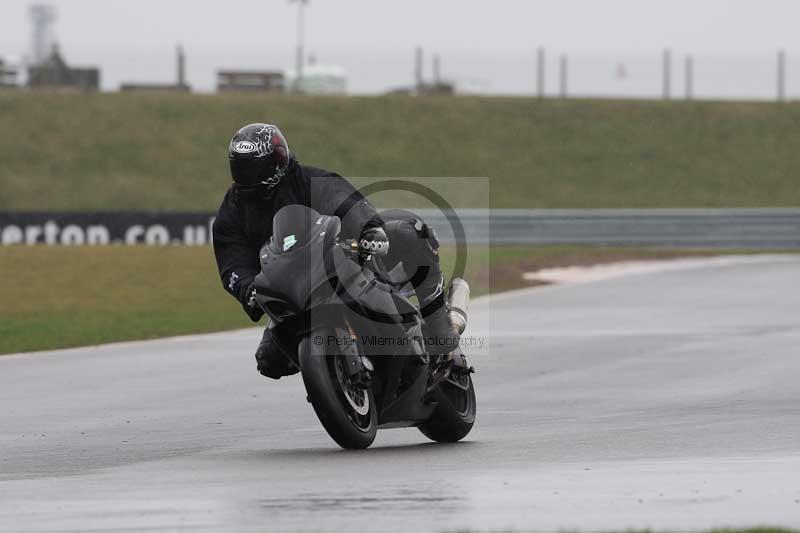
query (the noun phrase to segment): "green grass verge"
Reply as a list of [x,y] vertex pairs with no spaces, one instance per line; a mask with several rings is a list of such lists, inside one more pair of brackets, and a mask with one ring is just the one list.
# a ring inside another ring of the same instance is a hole
[[[492,207],[723,207],[800,205],[797,170],[800,166],[800,104],[557,100],[463,97],[458,98],[243,96],[144,94],[62,94],[0,90],[0,209],[132,209],[215,210],[229,179],[225,149],[232,132],[243,123],[266,120],[280,123],[301,160],[351,176],[490,176],[490,202]],[[463,206],[485,207],[488,199],[471,187],[449,187],[448,200]]]
[[221,330],[247,326],[249,322],[232,299],[224,294],[214,270],[213,256],[209,248],[172,247],[157,248],[133,247],[64,248],[63,247],[10,247],[0,250],[0,269],[4,274],[0,283],[3,304],[0,310],[0,353],[46,349]]
[[[15,246],[0,249],[0,353],[41,350],[241,328],[252,325],[236,302],[224,292],[219,281],[211,249],[207,247],[33,247]],[[717,252],[548,246],[535,248],[515,247],[469,248],[467,276],[473,287],[473,295],[529,286],[520,279],[523,272],[551,266],[597,263],[632,259],[663,258],[687,255],[708,255]],[[454,250],[446,247],[442,252],[443,270],[449,274],[453,268]]]

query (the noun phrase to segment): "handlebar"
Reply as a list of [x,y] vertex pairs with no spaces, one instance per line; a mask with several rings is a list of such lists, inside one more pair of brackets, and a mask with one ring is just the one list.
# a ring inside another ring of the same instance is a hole
[[343,248],[346,253],[356,254],[363,253],[359,246],[358,239],[346,239],[339,242],[339,246]]
[[374,256],[372,255],[384,256],[388,254],[388,246],[382,246],[381,243],[371,242],[371,243],[366,240],[350,239],[345,239],[338,244],[348,253],[365,257]]

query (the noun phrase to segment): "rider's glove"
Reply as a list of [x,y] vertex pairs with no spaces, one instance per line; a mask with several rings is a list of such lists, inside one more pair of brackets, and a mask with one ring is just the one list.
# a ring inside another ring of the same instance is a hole
[[258,322],[265,312],[263,311],[256,301],[255,296],[255,287],[254,283],[247,286],[242,298],[242,304],[245,311],[253,322]]
[[389,248],[389,240],[386,233],[382,227],[378,226],[373,226],[364,229],[359,238],[359,245],[360,249],[367,253],[384,256],[388,254]]

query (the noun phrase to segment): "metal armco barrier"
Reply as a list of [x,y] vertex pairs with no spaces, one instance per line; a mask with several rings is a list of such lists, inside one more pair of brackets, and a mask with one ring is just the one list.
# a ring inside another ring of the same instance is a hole
[[[585,210],[457,209],[457,221],[461,224],[469,244],[586,244],[595,245],[724,248],[779,249],[800,248],[800,208],[762,209],[593,209]],[[113,244],[182,245],[205,245],[210,243],[213,213],[110,212],[106,213],[0,212],[0,244],[99,245]],[[455,241],[453,228],[442,211],[421,209],[414,212],[435,228],[440,241],[449,245]]]
[[[621,246],[649,246],[672,247],[781,249],[800,248],[800,208],[768,208],[760,209],[540,209],[458,210],[458,217],[465,230],[469,243],[520,244],[579,244]],[[453,234],[444,216],[438,211],[419,210],[418,214],[435,227],[442,242],[453,242]]]

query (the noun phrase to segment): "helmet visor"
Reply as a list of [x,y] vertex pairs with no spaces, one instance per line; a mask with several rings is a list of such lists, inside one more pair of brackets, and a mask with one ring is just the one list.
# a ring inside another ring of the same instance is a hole
[[230,158],[230,166],[232,178],[237,184],[244,186],[250,186],[268,182],[276,173],[275,165],[263,159],[247,158]]

